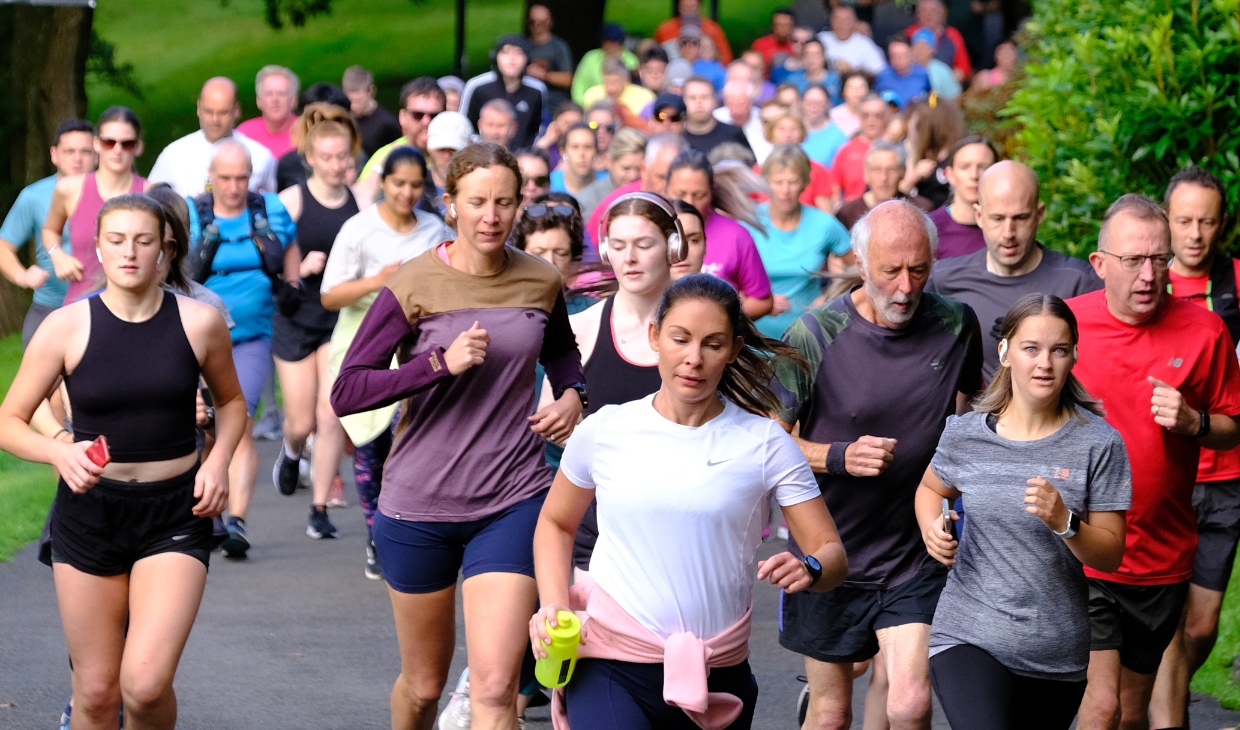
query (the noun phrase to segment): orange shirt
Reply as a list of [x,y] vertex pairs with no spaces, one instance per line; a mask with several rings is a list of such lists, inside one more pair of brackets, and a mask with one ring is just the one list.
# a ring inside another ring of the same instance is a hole
[[[719,55],[719,61],[725,66],[732,62],[733,56],[728,40],[721,27],[715,21],[701,16],[700,23],[701,30],[714,41]],[[655,40],[661,44],[680,36],[681,17],[673,17],[659,25],[654,36]]]

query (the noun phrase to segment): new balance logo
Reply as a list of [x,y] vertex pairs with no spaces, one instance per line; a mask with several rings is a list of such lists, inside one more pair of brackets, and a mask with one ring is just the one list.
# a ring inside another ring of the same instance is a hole
[[1070,475],[1070,470],[1066,468],[1057,468],[1054,473],[1054,479],[1068,479]]
[[1169,367],[1178,368],[1182,366],[1183,362],[1183,358],[1172,358],[1169,362]]

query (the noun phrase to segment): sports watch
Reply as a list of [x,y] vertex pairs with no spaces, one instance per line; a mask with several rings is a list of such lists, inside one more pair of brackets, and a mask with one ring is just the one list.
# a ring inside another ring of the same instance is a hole
[[1067,526],[1065,530],[1061,532],[1052,530],[1053,534],[1063,539],[1071,538],[1077,535],[1079,531],[1081,522],[1079,515],[1069,510],[1069,517]]
[[563,396],[568,390],[575,390],[579,397],[583,409],[587,407],[589,402],[585,384],[581,382],[576,382],[553,394],[556,400]]
[[820,561],[812,555],[806,555],[800,561],[811,578],[811,586],[817,583],[820,579],[822,575],[822,567]]

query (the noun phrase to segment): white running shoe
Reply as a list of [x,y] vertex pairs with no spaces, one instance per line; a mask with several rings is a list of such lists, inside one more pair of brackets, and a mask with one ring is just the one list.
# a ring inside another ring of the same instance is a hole
[[469,699],[469,671],[468,666],[462,673],[446,707],[440,715],[437,724],[438,730],[467,730],[471,725],[471,715]]

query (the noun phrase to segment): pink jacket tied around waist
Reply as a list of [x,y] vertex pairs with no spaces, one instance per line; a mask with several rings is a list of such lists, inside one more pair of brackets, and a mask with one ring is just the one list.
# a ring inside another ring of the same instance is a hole
[[[707,690],[708,668],[733,666],[747,660],[752,608],[747,609],[743,617],[718,635],[703,640],[687,632],[672,635],[665,642],[637,621],[590,578],[570,588],[570,605],[581,620],[584,640],[579,649],[579,658],[594,658],[639,663],[664,663],[663,699],[670,705],[681,708],[702,730],[723,730],[738,717],[743,707],[741,699],[729,693],[712,693]],[[552,718],[554,730],[570,730],[561,687],[553,693]]]

